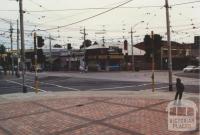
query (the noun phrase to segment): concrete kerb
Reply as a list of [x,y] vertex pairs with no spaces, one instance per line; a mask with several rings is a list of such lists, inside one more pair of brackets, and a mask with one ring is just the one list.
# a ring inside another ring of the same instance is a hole
[[[162,92],[160,91],[153,92],[150,90],[143,90],[139,91],[76,91],[58,92],[41,92],[37,93],[31,92],[24,94],[25,93],[20,93],[10,94],[0,95],[0,104],[16,102],[24,102],[28,101],[45,100],[50,99],[67,98],[76,98],[99,97],[124,97],[131,98],[135,97],[136,98],[155,99],[163,99],[172,100],[174,99],[175,91],[173,92],[171,92],[163,90]],[[184,93],[183,98],[195,98],[199,99],[199,95],[195,94],[188,93]]]

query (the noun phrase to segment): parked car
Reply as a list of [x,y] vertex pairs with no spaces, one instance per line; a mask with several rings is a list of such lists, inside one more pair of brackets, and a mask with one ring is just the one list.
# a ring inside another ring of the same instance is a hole
[[198,66],[194,68],[193,71],[193,72],[198,73],[200,73],[200,66]]
[[190,65],[188,66],[186,66],[183,70],[183,72],[193,72],[195,67],[196,66]]

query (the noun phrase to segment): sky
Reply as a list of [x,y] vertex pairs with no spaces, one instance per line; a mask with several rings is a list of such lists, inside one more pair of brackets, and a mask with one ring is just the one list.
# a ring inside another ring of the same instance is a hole
[[[129,41],[130,45],[130,34],[131,26],[133,29],[133,39],[134,44],[142,42],[145,35],[154,31],[155,34],[160,34],[166,41],[166,11],[164,7],[165,3],[165,0],[134,0],[118,8],[93,18],[73,25],[69,25],[84,19],[95,15],[110,9],[128,1],[129,0],[23,0],[23,5],[25,12],[24,16],[25,32],[25,42],[26,48],[33,48],[33,38],[31,34],[33,30],[39,30],[36,34],[45,37],[45,48],[48,48],[49,41],[47,37],[52,36],[55,40],[52,41],[53,44],[59,44],[64,45],[71,42],[74,48],[78,48],[83,41],[83,35],[82,33],[84,26],[87,34],[85,38],[101,43],[104,36],[106,44],[122,44],[125,39]],[[171,36],[172,41],[188,43],[194,42],[194,36],[200,35],[200,1],[196,0],[169,0],[170,10]],[[9,31],[11,22],[13,29],[13,44],[16,49],[16,20],[19,19],[18,3],[14,0],[1,0],[0,11],[0,44],[5,44],[9,49],[10,45]],[[68,27],[58,28],[65,25]],[[48,30],[48,29],[56,28],[52,30]]]

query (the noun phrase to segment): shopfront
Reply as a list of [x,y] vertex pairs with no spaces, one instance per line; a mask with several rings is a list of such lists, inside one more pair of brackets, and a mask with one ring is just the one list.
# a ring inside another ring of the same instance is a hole
[[90,71],[117,71],[121,70],[121,66],[124,60],[124,56],[121,49],[117,48],[113,49],[114,48],[106,48],[104,47],[100,48],[96,48],[92,47],[94,48],[87,49],[86,54],[86,59],[89,72]]

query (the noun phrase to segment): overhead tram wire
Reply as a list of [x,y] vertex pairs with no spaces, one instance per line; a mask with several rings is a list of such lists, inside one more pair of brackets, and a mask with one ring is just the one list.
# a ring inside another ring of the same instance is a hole
[[[60,18],[57,18],[52,20],[48,20],[48,21],[41,23],[41,25],[47,24],[45,23],[54,22],[54,21],[62,20],[62,19],[65,19],[70,17],[75,17],[84,14],[84,13],[88,13],[88,10],[76,13],[69,16],[69,15],[65,17],[60,17]],[[115,2],[115,3],[108,4],[103,6],[103,7],[99,7],[102,8],[102,9],[105,8],[106,9],[106,7],[108,7],[112,5],[113,6],[113,5],[117,5],[123,2]],[[77,10],[74,10],[74,11],[77,11]],[[38,26],[40,26],[40,24]],[[108,9],[108,8],[107,8]],[[78,10],[79,11],[79,10]],[[56,27],[56,26],[55,27]]]
[[[76,24],[81,23],[79,22],[84,22],[85,21],[96,17],[111,11],[120,7],[133,1],[135,0],[129,0],[119,5],[107,10],[92,16],[86,18],[72,23],[66,25],[60,26],[59,27],[60,28],[62,28]],[[52,30],[57,29],[58,29],[58,27],[56,27],[55,28],[51,28],[43,30],[44,31]]]
[[[99,10],[110,9],[108,8],[76,8],[62,9],[50,10],[45,8],[41,5],[37,3],[32,0],[28,0],[30,1],[36,5],[44,9],[45,10],[26,10],[24,11],[31,12],[54,12],[67,11],[72,10],[70,11],[77,10]],[[138,9],[147,8],[159,8],[164,6],[159,5],[161,6],[157,5],[149,5],[145,6],[139,6],[133,7],[129,6],[125,7],[118,7],[122,9],[126,9],[130,8],[128,9],[134,8]],[[200,1],[200,0],[198,0],[189,2],[178,3],[170,5],[171,7],[176,6],[186,5],[188,4],[199,3]],[[6,11],[15,12],[19,10],[0,10],[0,11],[4,11],[8,12]]]
[[48,10],[48,9],[44,7],[40,4],[32,0],[29,0],[29,1],[38,6],[41,8],[45,9],[43,10]]
[[200,2],[200,0],[195,0],[197,1],[186,2],[174,4],[170,5],[171,7],[176,6],[185,5],[189,4],[198,3]]
[[[50,10],[28,10],[28,12],[55,12],[68,11],[72,11],[87,10],[100,10],[111,9],[109,8],[105,8],[101,7],[103,8],[74,8],[64,9]],[[121,9],[129,9],[136,8],[134,9],[148,8],[159,8],[164,6],[139,6],[137,7],[118,7]]]
[[12,21],[6,20],[8,19],[0,18],[0,20],[1,20],[6,23],[10,24]]

